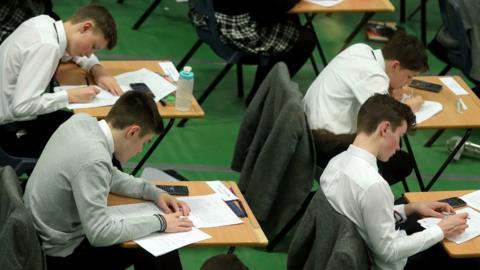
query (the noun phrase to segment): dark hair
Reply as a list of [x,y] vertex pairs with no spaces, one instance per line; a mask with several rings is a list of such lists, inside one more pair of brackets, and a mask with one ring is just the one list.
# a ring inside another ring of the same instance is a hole
[[415,129],[416,122],[416,118],[410,107],[398,101],[392,97],[386,94],[379,94],[377,93],[366,100],[359,110],[357,121],[357,133],[362,132],[370,135],[370,134],[374,133],[378,125],[383,121],[388,121],[391,123],[391,127],[393,131],[397,129],[405,121],[407,125],[407,131],[411,131]]
[[141,129],[140,136],[143,136],[149,133],[161,134],[164,130],[163,123],[155,103],[151,96],[146,93],[134,91],[127,91],[117,100],[108,114],[105,119],[113,127],[117,129],[123,129],[133,124],[139,125]]
[[222,254],[210,258],[201,266],[201,270],[248,270],[248,267],[245,266],[235,254]]
[[74,24],[87,20],[93,20],[96,28],[100,30],[104,37],[107,42],[107,48],[110,50],[116,46],[117,40],[117,34],[116,25],[112,15],[106,8],[100,5],[96,4],[90,4],[79,9],[67,20]]
[[382,49],[382,53],[385,60],[398,60],[400,63],[401,68],[402,68],[414,71],[423,72],[429,70],[427,53],[424,46],[422,42],[414,36],[408,35],[403,31],[399,30],[389,40]]

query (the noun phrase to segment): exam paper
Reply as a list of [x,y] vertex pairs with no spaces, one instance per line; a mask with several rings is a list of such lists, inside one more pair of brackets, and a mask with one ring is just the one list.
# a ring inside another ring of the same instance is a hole
[[322,6],[326,7],[330,7],[340,3],[344,0],[304,0],[304,1],[308,2]]
[[468,206],[475,208],[480,211],[480,190],[465,195],[460,197],[460,198],[466,202]]
[[222,200],[227,201],[234,200],[238,200],[238,197],[233,194],[222,182],[217,180],[218,181],[207,181],[207,183],[212,190],[221,197]]
[[[66,107],[69,109],[92,108],[96,107],[111,106],[116,102],[119,97],[112,94],[106,90],[98,86],[95,87],[100,91],[92,101],[87,103],[71,103]],[[88,87],[85,85],[61,85],[63,86],[58,86],[54,88],[54,92],[65,91],[73,88],[84,87]],[[127,86],[120,85],[124,92],[130,90]]]
[[129,85],[132,83],[144,83],[148,86],[155,96],[155,101],[157,102],[175,90],[176,88],[173,84],[164,79],[163,77],[153,71],[143,68],[136,71],[129,72],[125,73],[115,76],[115,78],[120,85]]
[[453,77],[441,77],[440,79],[444,85],[445,85],[456,95],[468,95],[468,92],[456,81],[455,81]]
[[442,104],[438,102],[431,101],[425,100],[418,112],[415,113],[416,117],[416,123],[418,124],[430,118],[443,110],[443,108]]
[[210,194],[212,195],[181,197],[177,200],[181,200],[187,203],[191,210],[191,211],[188,217],[193,223],[195,227],[200,228],[214,227],[238,224],[242,223],[242,220],[235,215],[235,214],[220,197],[216,194]]
[[[467,222],[468,227],[465,232],[459,235],[453,237],[449,237],[448,240],[460,244],[467,241],[472,239],[480,235],[480,214],[474,210],[470,208],[464,208],[456,211],[457,214],[462,213],[468,213],[468,217]],[[422,227],[427,228],[436,225],[443,219],[430,217],[419,220],[417,221]]]
[[211,236],[193,227],[192,230],[188,232],[168,233],[154,233],[150,235],[134,241],[139,245],[150,253],[155,256],[159,256],[187,245],[207,239],[211,238]]

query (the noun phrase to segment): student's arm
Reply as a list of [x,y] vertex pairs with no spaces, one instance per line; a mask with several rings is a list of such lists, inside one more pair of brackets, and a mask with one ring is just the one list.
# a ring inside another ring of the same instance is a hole
[[388,94],[389,84],[388,77],[382,75],[376,74],[372,74],[370,75],[366,75],[366,77],[360,79],[352,91],[355,96],[360,104],[362,104],[370,97],[376,93],[384,94]]
[[444,236],[441,228],[437,225],[416,233],[407,236],[405,231],[395,231],[395,223],[393,201],[393,196],[387,183],[373,184],[366,193],[360,204],[361,209],[367,235],[367,244],[374,253],[388,262],[392,262],[409,257],[430,247],[442,240]]
[[[13,98],[12,108],[12,113],[16,118],[29,117],[49,113],[68,106],[68,92],[62,91],[55,93],[44,93],[57,67],[59,57],[56,45],[52,44],[40,44],[31,47],[23,53],[27,55],[18,75]],[[9,70],[4,70],[1,72],[9,72]]]

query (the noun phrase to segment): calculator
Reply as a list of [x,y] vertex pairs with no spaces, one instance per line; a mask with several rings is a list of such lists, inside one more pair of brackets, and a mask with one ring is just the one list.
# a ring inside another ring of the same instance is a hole
[[458,197],[450,197],[445,199],[439,200],[439,202],[443,202],[447,203],[454,208],[458,208],[461,207],[466,206],[466,202],[460,198]]
[[189,195],[189,191],[187,186],[173,185],[157,185],[155,186],[165,191],[171,195],[187,196]]

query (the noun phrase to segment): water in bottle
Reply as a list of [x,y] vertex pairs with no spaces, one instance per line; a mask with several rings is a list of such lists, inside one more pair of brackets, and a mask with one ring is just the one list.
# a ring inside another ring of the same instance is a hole
[[177,83],[176,97],[175,108],[178,111],[189,111],[191,106],[192,100],[193,85],[194,79],[194,75],[190,66],[185,66],[179,75],[179,79]]

